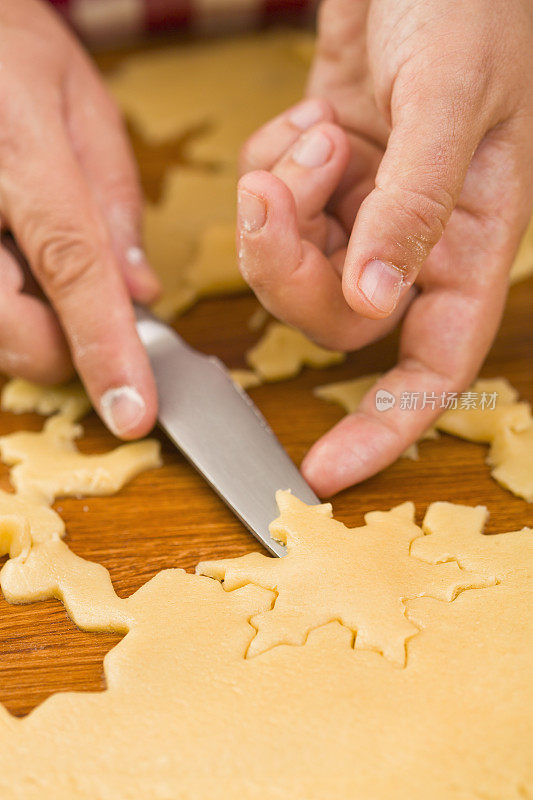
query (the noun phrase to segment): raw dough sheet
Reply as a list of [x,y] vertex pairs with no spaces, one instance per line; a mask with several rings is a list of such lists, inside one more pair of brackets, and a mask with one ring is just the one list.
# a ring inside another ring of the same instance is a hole
[[163,282],[164,293],[155,310],[167,319],[185,310],[201,296],[242,290],[247,287],[238,270],[235,247],[235,214],[238,153],[246,138],[264,123],[301,99],[312,55],[314,41],[311,34],[292,30],[279,31],[171,48],[128,57],[108,80],[108,84],[125,114],[145,140],[154,144],[186,137],[185,158],[188,165],[169,169],[164,181],[162,196],[157,203],[147,203],[145,222],[146,252]]
[[[533,792],[532,736],[533,584],[533,537],[530,529],[484,537],[487,509],[433,502],[419,528],[412,503],[366,514],[364,524],[351,530],[333,519],[330,504],[310,508],[286,492],[277,493],[280,516],[271,526],[273,536],[287,543],[288,556],[276,560],[255,552],[240,558],[199,564],[196,576],[177,569],[162,571],[126,600],[117,597],[106,569],[80,558],[67,548],[61,519],[48,505],[61,492],[83,494],[112,491],[137,470],[158,464],[157,448],[150,442],[127,445],[101,457],[78,454],[71,436],[82,432],[62,410],[73,407],[65,397],[34,389],[30,399],[19,387],[3,396],[18,396],[19,407],[55,410],[42,433],[18,433],[0,438],[0,454],[10,462],[18,493],[0,499],[0,543],[11,556],[0,575],[3,592],[12,603],[58,597],[75,623],[84,630],[121,632],[125,638],[105,657],[106,691],[54,694],[22,720],[0,707],[0,797],[4,800],[116,800],[234,797],[245,799],[368,800],[522,800]],[[51,453],[44,480],[42,470],[47,451]],[[73,465],[67,482],[64,467]]]

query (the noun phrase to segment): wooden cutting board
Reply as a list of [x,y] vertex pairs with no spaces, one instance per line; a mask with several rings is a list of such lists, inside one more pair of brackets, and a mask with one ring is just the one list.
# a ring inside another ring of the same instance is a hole
[[[164,467],[142,474],[115,497],[59,500],[55,507],[66,521],[68,545],[81,557],[102,563],[110,572],[117,593],[125,598],[162,569],[180,567],[191,571],[199,560],[237,556],[260,546],[171,445],[163,440]],[[55,691],[97,691],[105,688],[102,664],[103,656],[121,639],[119,635],[82,633],[73,626],[57,600],[26,606],[10,606],[0,596],[0,700],[13,714],[24,715]],[[437,500],[486,505],[490,511],[489,532],[512,530],[533,523],[533,507],[510,494],[491,479],[484,461],[488,448],[443,435],[440,440],[421,443],[418,463],[403,458],[379,475],[333,499],[335,515],[349,526],[361,524],[364,511],[386,508],[405,500],[414,500],[419,522],[427,505]],[[294,380],[253,389],[250,393],[295,461],[299,462],[311,444],[343,415],[339,407],[316,400],[311,391],[314,386],[386,369],[394,364],[398,337],[393,336],[350,356],[345,364],[325,370],[307,370]],[[176,322],[176,328],[193,346],[222,358],[230,367],[244,367],[243,353],[258,337],[246,325],[257,304],[251,295],[203,301]],[[506,376],[524,398],[533,401],[533,278],[512,288],[502,327],[481,374],[485,376]],[[179,142],[149,149],[135,141],[146,191],[155,200],[166,164],[180,162]],[[86,452],[100,452],[117,444],[93,413],[84,421],[86,434],[79,446]],[[0,414],[0,435],[19,429],[38,430],[43,420],[35,415],[18,415]],[[7,468],[0,464],[0,488],[8,489]],[[116,62],[116,56],[101,57],[106,66]]]

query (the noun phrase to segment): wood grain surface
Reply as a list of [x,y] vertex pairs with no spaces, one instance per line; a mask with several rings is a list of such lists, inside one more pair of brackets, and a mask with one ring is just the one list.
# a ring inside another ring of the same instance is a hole
[[[164,467],[144,473],[113,498],[63,499],[54,505],[66,521],[68,545],[81,557],[102,563],[108,569],[119,596],[126,597],[164,568],[179,567],[190,570],[202,559],[236,556],[261,547],[180,455],[163,438]],[[105,689],[102,659],[121,636],[82,633],[71,623],[59,602],[51,601],[25,606],[10,606],[0,596],[0,700],[13,714],[24,715],[55,691],[92,691]],[[415,501],[419,522],[427,505],[436,500],[486,505],[490,511],[489,532],[512,530],[533,523],[533,507],[510,494],[491,479],[485,461],[487,448],[444,435],[440,440],[421,443],[419,462],[401,459],[384,472],[334,498],[334,514],[348,525],[361,524],[364,511],[388,507],[407,499]],[[343,416],[339,407],[317,400],[310,391],[317,385],[386,369],[395,362],[397,337],[392,336],[349,357],[345,364],[324,370],[306,370],[295,380],[259,387],[250,393],[295,461],[299,463],[311,443]],[[203,301],[176,322],[176,328],[193,346],[222,358],[231,367],[244,367],[243,353],[258,337],[246,325],[257,304],[251,295]],[[533,400],[533,279],[512,288],[501,330],[482,371],[483,376],[506,376],[525,399]],[[135,141],[146,191],[155,200],[166,164],[181,162],[180,141],[154,149]],[[104,451],[117,443],[93,413],[85,421],[86,434],[79,446],[86,452]],[[38,430],[42,424],[40,416],[0,414],[0,435],[19,429]],[[8,490],[7,469],[0,464],[0,488]],[[104,66],[112,66],[120,56],[106,54],[99,59]]]

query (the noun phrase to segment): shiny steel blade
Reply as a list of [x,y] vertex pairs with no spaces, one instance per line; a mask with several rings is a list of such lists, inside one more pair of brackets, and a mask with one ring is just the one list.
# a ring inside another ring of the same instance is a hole
[[140,337],[148,352],[155,376],[159,395],[159,422],[170,438],[242,521],[274,556],[285,555],[285,547],[271,538],[268,529],[269,524],[278,514],[275,498],[276,489],[289,489],[304,502],[314,504],[319,502],[258,410],[244,391],[234,383],[224,365],[217,358],[204,355],[189,347],[174,330],[143,309],[137,309],[137,327]]

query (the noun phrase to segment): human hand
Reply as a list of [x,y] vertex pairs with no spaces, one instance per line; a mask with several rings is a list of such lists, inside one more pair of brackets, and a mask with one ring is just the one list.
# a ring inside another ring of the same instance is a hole
[[267,309],[326,347],[355,350],[383,336],[403,320],[398,362],[363,400],[357,413],[347,416],[313,446],[302,464],[303,474],[318,493],[326,496],[367,478],[395,460],[442,412],[436,408],[376,410],[375,391],[440,394],[465,389],[476,375],[497,331],[506,297],[508,274],[520,238],[530,216],[533,194],[533,6],[529,0],[425,0],[324,0],[320,12],[317,50],[307,92],[310,98],[267,124],[251,137],[242,151],[238,230],[241,271]]
[[[157,405],[155,385],[147,356],[136,333],[131,299],[148,303],[158,294],[158,283],[140,248],[141,197],[136,169],[120,116],[87,55],[51,10],[38,0],[0,0],[0,219],[2,227],[11,231],[32,275],[27,277],[17,260],[5,246],[0,248],[0,371],[49,384],[69,378],[73,364],[83,380],[94,405],[113,432],[127,439],[142,435],[153,426]],[[27,290],[33,277],[46,297]]]

